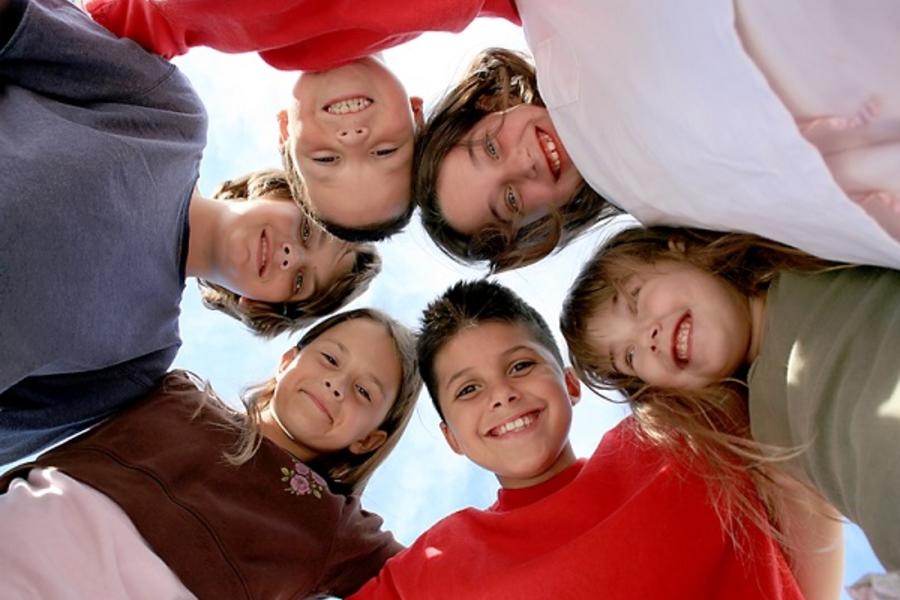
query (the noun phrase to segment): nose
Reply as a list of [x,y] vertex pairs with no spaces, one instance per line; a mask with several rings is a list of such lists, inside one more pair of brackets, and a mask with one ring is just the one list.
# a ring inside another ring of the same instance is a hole
[[491,397],[491,407],[496,409],[516,401],[520,398],[519,392],[513,387],[506,383],[496,386]]
[[533,179],[538,175],[537,162],[534,156],[533,157],[526,146],[513,151],[506,162],[507,176],[512,179],[520,178],[523,179]]
[[300,252],[298,246],[294,244],[286,242],[282,242],[278,248],[276,254],[276,261],[279,267],[283,270],[292,270],[296,268],[300,261]]
[[369,132],[369,128],[363,125],[357,125],[348,127],[340,128],[337,132],[338,141],[346,145],[356,145],[362,143],[368,138]]
[[325,380],[325,385],[329,393],[331,393],[335,399],[339,400],[343,400],[343,394],[337,385],[329,380]]
[[645,342],[650,351],[654,353],[660,350],[660,335],[661,329],[658,323],[650,323],[646,329],[646,337]]

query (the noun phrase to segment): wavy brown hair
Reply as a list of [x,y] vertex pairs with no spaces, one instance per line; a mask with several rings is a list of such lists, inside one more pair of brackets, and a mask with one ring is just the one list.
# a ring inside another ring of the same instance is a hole
[[472,128],[485,116],[525,103],[543,107],[543,102],[538,91],[534,67],[524,54],[500,48],[490,48],[483,51],[474,59],[461,80],[440,101],[429,116],[425,126],[417,135],[414,154],[413,197],[420,207],[423,226],[440,249],[450,257],[464,264],[487,262],[491,272],[501,272],[534,263],[561,248],[594,225],[621,211],[584,183],[567,203],[549,215],[516,230],[490,226],[473,235],[467,235],[453,229],[446,223],[440,210],[437,183],[444,157],[454,148],[465,143]]
[[[416,338],[407,327],[378,310],[363,308],[343,312],[325,319],[308,330],[298,342],[297,347],[301,350],[332,327],[354,319],[369,319],[383,326],[392,338],[401,368],[401,384],[388,412],[378,428],[388,435],[382,446],[368,453],[360,454],[351,453],[347,448],[321,455],[309,462],[308,466],[327,479],[331,492],[348,495],[360,493],[377,467],[386,459],[398,442],[410,419],[422,385],[417,366],[415,350]],[[247,388],[241,396],[246,412],[227,410],[221,411],[229,427],[238,431],[240,436],[235,448],[224,453],[226,461],[234,465],[244,464],[253,457],[263,440],[260,425],[262,412],[274,396],[276,381],[274,377]]]
[[590,389],[607,398],[611,391],[623,393],[629,403],[645,438],[671,452],[674,456],[703,465],[702,469],[712,481],[711,492],[724,523],[741,530],[742,516],[784,542],[771,523],[776,517],[772,512],[777,496],[775,465],[797,454],[802,449],[770,447],[756,442],[751,438],[745,370],[731,378],[698,390],[671,389],[647,385],[638,378],[617,372],[608,356],[594,350],[588,325],[600,307],[624,290],[624,283],[636,267],[668,260],[687,262],[724,280],[742,294],[751,297],[764,294],[780,271],[818,271],[835,268],[833,264],[790,247],[752,235],[661,227],[622,230],[605,243],[584,266],[569,291],[560,318],[560,325],[574,370]]
[[[332,313],[363,293],[381,269],[380,255],[372,244],[360,243],[354,245],[355,259],[350,271],[340,276],[326,289],[306,300],[280,303],[246,299],[242,304],[240,295],[224,287],[204,279],[197,279],[202,301],[207,308],[220,311],[240,321],[260,337],[274,337],[286,331],[296,331],[308,325],[317,317]],[[262,197],[295,202],[283,170],[271,169],[252,172],[236,179],[221,182],[212,197],[219,200],[236,201]],[[298,203],[301,210],[306,210]]]

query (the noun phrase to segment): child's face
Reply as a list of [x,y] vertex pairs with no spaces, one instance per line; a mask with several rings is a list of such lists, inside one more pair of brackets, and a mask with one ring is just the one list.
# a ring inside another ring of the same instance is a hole
[[458,232],[471,235],[491,224],[506,228],[516,229],[537,220],[570,201],[583,182],[560,141],[546,109],[532,105],[522,104],[503,112],[493,113],[481,119],[461,143],[447,154],[440,168],[437,184],[440,211],[449,225]]
[[378,60],[366,58],[332,70],[302,74],[294,87],[292,105],[279,115],[282,143],[287,145],[306,183],[310,205],[322,220],[347,228],[356,228],[389,221],[402,215],[409,206],[413,141],[417,120],[421,118],[421,99],[408,97],[402,83]]
[[568,437],[572,416],[572,407],[579,398],[578,382],[569,369],[563,370],[548,351],[535,341],[524,326],[499,322],[485,322],[456,334],[436,355],[434,364],[440,405],[445,417],[442,430],[448,443],[455,452],[463,454],[480,466],[496,474],[501,484],[507,488],[527,487],[549,479],[575,461]]
[[215,239],[217,267],[215,282],[249,299],[271,302],[299,301],[309,299],[329,288],[338,278],[351,270],[355,261],[355,251],[353,245],[330,236],[290,200],[253,199],[240,202],[226,202],[229,209]]
[[637,377],[650,385],[682,389],[696,389],[719,381],[732,375],[742,365],[748,362],[751,345],[752,318],[749,299],[724,280],[686,262],[664,260],[653,264],[636,264],[621,284],[623,290],[612,299],[600,305],[588,322],[588,332],[595,351],[602,356],[609,356],[616,372]]
[[384,442],[386,435],[378,430],[398,394],[401,383],[401,364],[390,335],[383,325],[366,318],[358,318],[343,322],[329,329],[301,350],[293,349],[285,353],[278,373],[273,401],[268,404],[266,410],[274,410],[280,422],[294,439],[296,455],[308,459],[317,455],[347,448],[356,453],[372,451]]

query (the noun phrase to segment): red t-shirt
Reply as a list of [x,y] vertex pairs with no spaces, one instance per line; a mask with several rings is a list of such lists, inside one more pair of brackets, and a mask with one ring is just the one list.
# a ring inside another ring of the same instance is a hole
[[148,50],[167,58],[186,53],[192,46],[207,46],[224,52],[235,53],[257,51],[266,62],[279,69],[313,71],[329,69],[413,39],[425,31],[461,32],[474,18],[481,16],[500,17],[521,25],[513,0],[371,0],[364,2],[347,0],[86,0],[85,8],[95,20],[121,37],[131,38]]
[[593,456],[542,484],[522,490],[501,490],[497,502],[487,510],[465,509],[442,520],[424,534],[409,549],[390,559],[377,577],[369,581],[352,599],[422,598],[436,599],[482,598],[518,600],[525,598],[587,599],[802,600],[802,595],[775,540],[749,525],[743,549],[736,550],[711,505],[705,480],[668,459],[636,437],[633,421],[627,419],[604,436]]

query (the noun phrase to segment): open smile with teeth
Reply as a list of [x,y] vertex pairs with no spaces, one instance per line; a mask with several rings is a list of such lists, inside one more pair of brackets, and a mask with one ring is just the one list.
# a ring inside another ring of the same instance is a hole
[[270,252],[270,243],[266,232],[264,229],[260,238],[257,255],[258,276],[262,278],[269,262]]
[[333,102],[325,106],[324,110],[330,114],[339,115],[351,114],[360,112],[372,105],[374,101],[370,98],[362,96],[345,99]]
[[561,159],[556,144],[551,136],[538,128],[537,136],[551,172],[555,180],[558,180],[561,172]]
[[686,313],[677,323],[673,337],[673,351],[677,365],[683,368],[688,364],[690,355],[692,324],[692,318],[690,313]]
[[489,430],[487,434],[491,437],[501,437],[513,433],[518,433],[527,430],[537,419],[541,412],[536,410],[506,422]]

